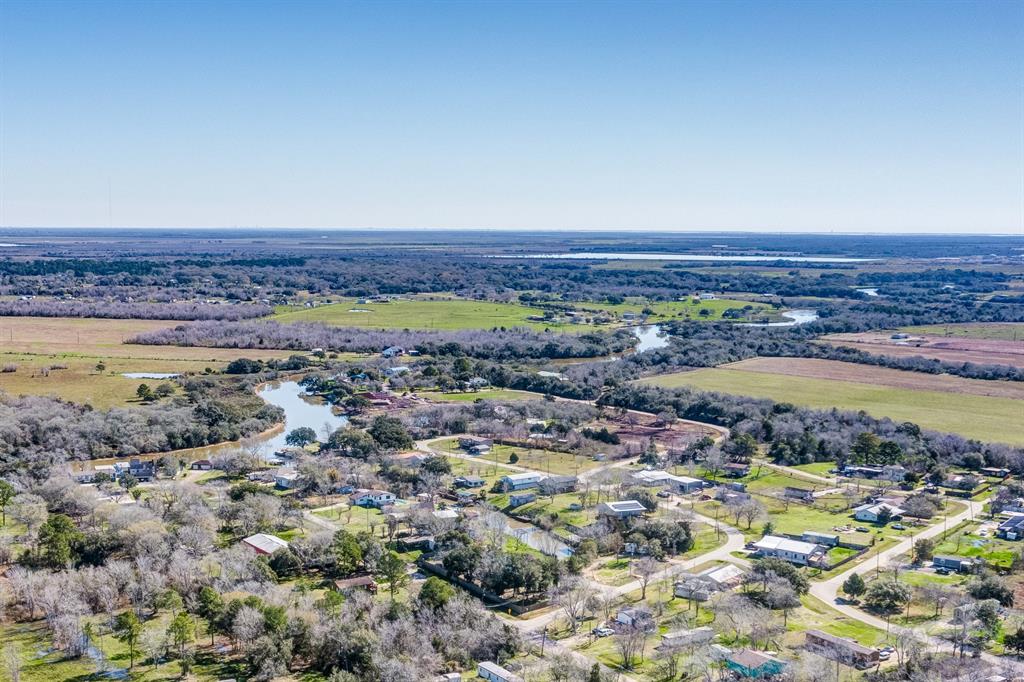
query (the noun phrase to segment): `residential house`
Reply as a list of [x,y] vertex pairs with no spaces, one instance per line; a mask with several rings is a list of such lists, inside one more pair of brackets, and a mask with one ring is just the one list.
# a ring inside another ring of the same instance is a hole
[[483,487],[486,483],[485,479],[476,475],[466,475],[455,478],[454,483],[455,487],[460,488],[474,488]]
[[410,372],[410,367],[403,365],[386,368],[384,369],[384,373],[386,377],[392,377],[401,375]]
[[378,407],[386,407],[391,405],[393,401],[393,396],[386,392],[379,392],[363,391],[355,394],[356,396],[369,402],[371,406]]
[[253,550],[256,554],[268,556],[273,554],[283,549],[287,549],[289,545],[288,542],[272,534],[258,533],[242,539],[241,543]]
[[395,346],[391,346],[386,348],[382,351],[381,355],[386,358],[391,358],[398,357],[402,355],[406,352],[404,348],[399,347]]
[[615,617],[615,624],[629,627],[630,626],[642,627],[646,630],[653,630],[656,624],[652,613],[649,609],[642,607],[627,607],[619,610]]
[[1008,540],[1018,540],[1024,538],[1024,514],[1014,514],[998,525],[996,532],[998,537]]
[[436,545],[434,536],[430,535],[413,535],[402,537],[397,539],[397,543],[399,551],[407,552],[416,550],[426,552],[433,551]]
[[624,500],[622,501],[617,501],[601,503],[597,505],[596,512],[598,516],[608,516],[621,519],[639,516],[645,514],[648,510],[639,502],[635,500]]
[[578,483],[576,476],[560,475],[552,475],[542,480],[539,485],[541,492],[547,495],[561,494],[575,491]]
[[508,507],[515,508],[534,501],[538,498],[534,492],[528,492],[526,493],[518,493],[510,495]]
[[333,581],[333,586],[336,591],[344,593],[353,591],[359,589],[363,589],[375,594],[378,589],[378,585],[371,575],[362,575]]
[[715,638],[715,631],[710,626],[703,626],[693,629],[687,629],[668,632],[662,635],[662,639],[656,649],[689,646],[706,643]]
[[749,474],[751,469],[750,464],[734,462],[735,463],[729,463],[724,466],[724,472],[727,477],[740,478]]
[[986,476],[998,478],[1005,478],[1010,474],[1009,470],[1004,468],[986,467],[981,469],[980,468],[980,473]]
[[805,634],[805,648],[825,658],[862,670],[878,664],[879,660],[879,652],[875,649],[864,646],[851,639],[839,637],[817,630],[808,630]]
[[932,557],[933,567],[953,570],[959,573],[972,573],[977,563],[973,560],[968,558],[952,556],[937,556]]
[[664,486],[670,489],[683,494],[694,492],[703,489],[703,482],[698,479],[690,477],[674,475],[664,471],[658,470],[645,470],[635,473],[633,476],[634,481],[645,486]]
[[433,678],[435,682],[462,682],[462,677],[461,673],[454,672],[452,673],[447,673],[439,675]]
[[682,573],[674,585],[674,594],[678,597],[699,601],[707,601],[715,593],[732,589],[741,583],[744,573],[739,567],[733,564],[724,564],[724,565],[712,567],[696,574]]
[[456,510],[452,509],[440,509],[432,512],[432,514],[435,518],[443,520],[458,520],[459,514]]
[[478,677],[491,682],[523,682],[522,678],[493,662],[487,661],[479,662],[477,670]]
[[369,489],[358,489],[350,497],[351,503],[356,506],[367,507],[382,508],[395,502],[397,498],[394,494],[388,491]]
[[827,551],[825,547],[812,543],[771,535],[766,535],[753,544],[758,553],[765,557],[776,557],[800,565],[817,565],[825,556]]
[[503,492],[514,491],[538,487],[540,483],[547,475],[537,472],[525,472],[523,473],[511,474],[500,477],[497,485]]
[[276,486],[281,489],[286,490],[294,488],[297,484],[299,477],[299,473],[292,469],[281,469],[273,474],[273,479]]
[[212,462],[207,459],[201,459],[192,462],[190,466],[191,470],[204,470],[202,471],[211,470],[213,467]]
[[432,456],[422,452],[405,452],[393,456],[391,460],[398,464],[410,467],[416,467],[422,464],[426,460]]
[[860,521],[876,523],[885,518],[888,513],[888,520],[897,520],[905,513],[904,509],[888,503],[881,502],[879,503],[868,503],[854,508],[854,518]]
[[807,502],[813,502],[814,498],[814,492],[813,490],[796,487],[787,486],[784,490],[784,497],[791,499],[794,499]]
[[460,448],[468,450],[475,446],[484,445],[491,446],[494,442],[490,439],[471,437],[461,437],[457,440]]
[[729,655],[725,660],[727,668],[742,678],[755,679],[762,679],[781,674],[786,666],[785,662],[765,653],[752,650],[742,650]]
[[840,541],[840,536],[836,534],[824,533],[813,531],[804,531],[801,537],[803,541],[829,547],[837,547]]

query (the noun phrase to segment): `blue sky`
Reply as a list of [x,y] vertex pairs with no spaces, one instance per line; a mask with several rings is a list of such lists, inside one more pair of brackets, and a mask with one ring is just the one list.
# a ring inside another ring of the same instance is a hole
[[61,2],[0,1],[0,226],[232,226],[871,231],[1024,232],[1024,2],[575,3]]

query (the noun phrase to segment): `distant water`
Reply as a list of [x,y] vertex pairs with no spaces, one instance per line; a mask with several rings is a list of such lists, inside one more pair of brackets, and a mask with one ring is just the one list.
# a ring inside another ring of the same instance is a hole
[[631,330],[638,340],[635,350],[639,352],[665,347],[669,345],[669,339],[668,335],[663,333],[661,327],[657,325],[648,325],[646,326],[633,327]]
[[628,253],[616,252],[594,253],[577,252],[577,253],[509,255],[493,256],[503,258],[546,259],[607,260],[650,260],[724,262],[774,262],[778,261],[816,263],[851,263],[872,262],[880,259],[866,258],[799,256],[771,256],[688,254]]
[[744,326],[771,327],[789,327],[804,324],[815,321],[819,318],[817,311],[808,309],[799,309],[782,312],[780,315],[789,319],[783,322],[753,323],[739,323]]

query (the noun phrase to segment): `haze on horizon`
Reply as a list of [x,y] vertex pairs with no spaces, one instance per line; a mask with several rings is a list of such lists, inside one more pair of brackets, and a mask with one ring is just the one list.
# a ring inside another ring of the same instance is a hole
[[1024,2],[784,3],[203,3],[33,2],[5,0],[0,5],[0,226],[267,227],[723,230],[1024,234]]

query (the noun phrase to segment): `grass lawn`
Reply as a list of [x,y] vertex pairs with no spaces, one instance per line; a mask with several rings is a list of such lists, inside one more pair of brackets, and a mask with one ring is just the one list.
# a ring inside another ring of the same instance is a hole
[[541,399],[542,394],[506,389],[487,389],[478,391],[466,392],[443,393],[438,391],[421,391],[416,393],[421,397],[434,401],[445,402],[472,402],[478,400],[496,400],[507,401]]
[[[354,299],[339,303],[310,308],[280,307],[271,319],[280,322],[316,322],[349,327],[431,329],[490,329],[496,327],[530,327],[537,330],[556,329],[562,332],[571,331],[586,332],[594,328],[586,325],[538,322],[527,320],[529,316],[544,315],[544,310],[513,303],[452,299],[437,300],[400,300],[387,303],[375,303],[357,304]],[[371,312],[352,312],[362,310]]]
[[753,318],[778,315],[769,304],[728,299],[719,299],[699,302],[695,303],[691,300],[681,301],[650,302],[640,298],[632,298],[621,304],[594,302],[585,302],[573,304],[579,310],[600,310],[619,315],[626,312],[639,313],[646,309],[654,311],[647,319],[648,324],[673,319],[688,319],[710,321],[722,320],[722,314],[729,309],[742,309],[750,305],[749,315]]
[[829,472],[836,467],[836,462],[816,462],[812,463],[792,466],[791,468],[799,470],[804,472],[821,476],[835,476]]
[[[89,404],[98,409],[104,409],[116,406],[121,407],[141,404],[135,395],[139,385],[144,383],[153,388],[162,383],[169,383],[177,388],[171,380],[151,379],[134,379],[123,377],[121,373],[138,372],[167,373],[202,372],[207,368],[221,370],[226,363],[191,360],[161,360],[112,357],[98,358],[72,354],[38,355],[19,353],[1,353],[0,366],[13,365],[18,369],[14,372],[0,373],[0,390],[11,395],[36,395],[57,397],[77,403]],[[42,368],[65,364],[68,369],[51,369],[45,377]],[[102,374],[95,369],[101,359],[107,365]]]
[[811,595],[805,595],[801,597],[803,608],[795,610],[790,616],[787,625],[790,634],[786,639],[788,645],[798,646],[803,644],[803,632],[809,629],[818,629],[840,637],[850,638],[865,646],[878,646],[886,640],[885,632],[844,615]]
[[[600,466],[601,462],[595,462],[591,457],[548,450],[516,447],[504,445],[494,445],[490,453],[479,457],[482,466],[488,461],[493,468],[495,460],[499,465],[507,464],[555,475],[574,475]],[[457,438],[436,442],[435,447],[439,450],[449,452],[459,452]],[[518,461],[511,463],[510,458],[513,452],[518,456]],[[506,470],[500,474],[514,473]]]
[[969,524],[962,530],[957,530],[949,534],[934,550],[935,555],[952,555],[982,559],[988,563],[1007,568],[1012,564],[1014,556],[1018,555],[1022,548],[1020,543],[1005,540],[991,536],[983,537],[976,534],[980,524]]
[[960,337],[965,338],[995,340],[1024,341],[1024,323],[963,323],[959,324],[941,324],[905,327],[900,330],[912,334]]
[[688,386],[703,390],[765,398],[823,409],[837,408],[852,410],[863,410],[877,417],[889,417],[897,421],[911,421],[925,428],[958,433],[967,437],[1019,445],[1024,444],[1024,431],[1018,426],[1022,409],[1021,401],[1008,398],[961,394],[956,395],[953,401],[946,392],[905,389],[853,382],[780,375],[731,369],[711,368],[663,375],[640,380],[644,383],[666,387]]

